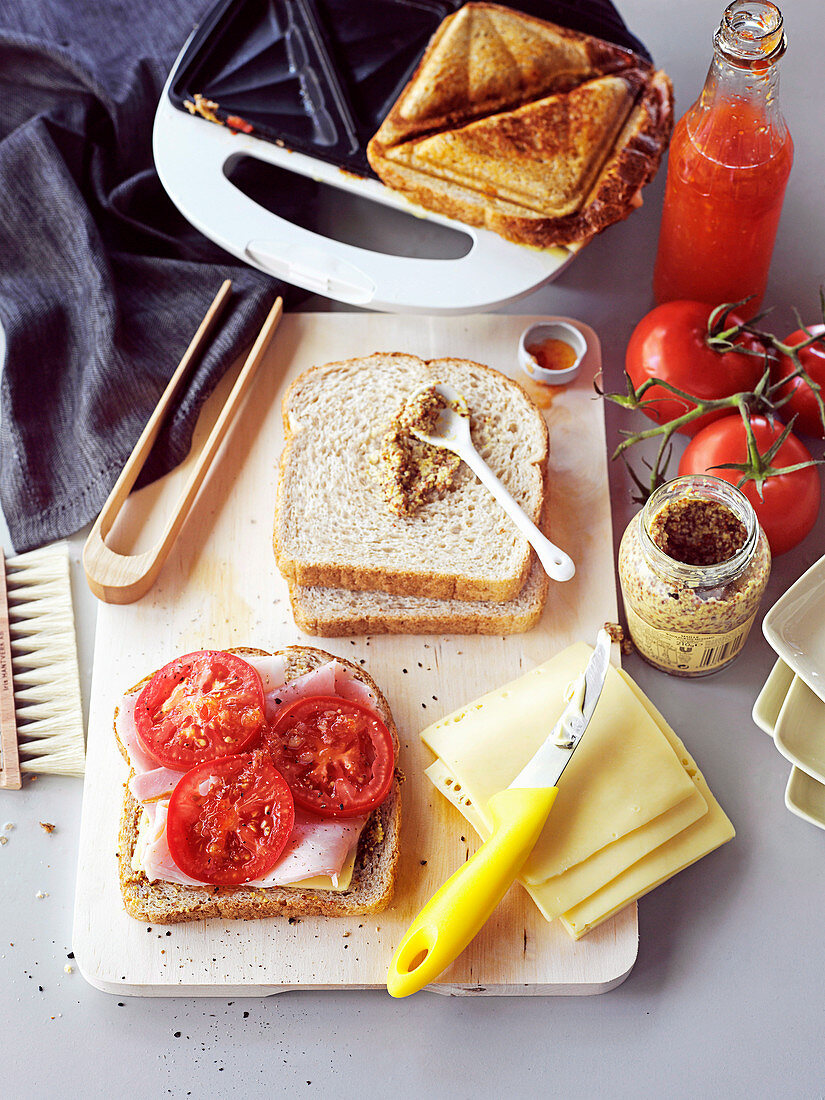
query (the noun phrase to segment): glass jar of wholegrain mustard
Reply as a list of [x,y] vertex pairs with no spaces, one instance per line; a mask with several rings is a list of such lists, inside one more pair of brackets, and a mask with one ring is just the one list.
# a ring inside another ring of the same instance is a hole
[[689,475],[669,482],[657,489],[627,527],[619,549],[619,575],[630,634],[639,653],[650,664],[675,676],[694,677],[716,672],[732,661],[743,648],[769,577],[771,559],[768,543],[749,501],[734,485],[710,475]]

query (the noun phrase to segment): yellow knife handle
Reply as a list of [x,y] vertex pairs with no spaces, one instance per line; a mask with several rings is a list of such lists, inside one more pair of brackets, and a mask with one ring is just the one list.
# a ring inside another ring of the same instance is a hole
[[391,995],[399,998],[414,993],[433,980],[457,957],[476,935],[497,906],[518,874],[537,841],[557,794],[557,787],[547,788],[507,788],[492,797],[488,805],[493,821],[493,832],[470,859],[450,877],[418,914],[396,949],[388,970],[387,987]]

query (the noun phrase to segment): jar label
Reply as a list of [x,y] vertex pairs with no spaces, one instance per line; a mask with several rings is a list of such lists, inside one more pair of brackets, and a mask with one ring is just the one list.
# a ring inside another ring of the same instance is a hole
[[683,674],[710,672],[723,666],[739,653],[743,647],[757,613],[732,630],[724,633],[702,634],[673,631],[653,627],[646,623],[626,602],[625,609],[630,633],[633,641],[640,653],[658,666]]

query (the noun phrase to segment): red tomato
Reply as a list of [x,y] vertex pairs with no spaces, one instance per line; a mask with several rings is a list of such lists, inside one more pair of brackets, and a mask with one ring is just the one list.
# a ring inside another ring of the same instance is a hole
[[[714,307],[696,301],[670,301],[656,307],[639,322],[630,339],[626,354],[626,370],[636,388],[650,378],[657,378],[702,400],[716,399],[753,389],[765,371],[765,356],[732,351],[720,353],[707,344],[708,320]],[[695,407],[694,403],[676,397],[661,387],[653,386],[645,392],[644,400],[657,402],[653,408],[643,410],[648,417],[659,423],[669,422]],[[700,417],[678,430],[682,433],[692,436],[714,420],[729,414],[729,410],[720,410]],[[737,341],[741,346],[759,350],[757,342],[746,334]],[[729,314],[725,327],[733,327],[742,321],[734,314]]]
[[[825,433],[819,409],[812,389],[803,379],[796,377],[779,391],[780,398],[791,392],[792,396],[786,405],[782,406],[782,413],[788,421],[795,413],[794,431],[822,438]],[[813,381],[822,387],[822,396],[825,401],[825,340],[797,353],[805,371]],[[796,346],[807,340],[810,335],[825,335],[825,325],[810,325],[808,333],[801,329],[794,332],[783,342],[787,345]],[[788,377],[796,369],[793,360],[787,356],[781,356],[778,367],[778,379]]]
[[335,696],[311,696],[299,700],[285,708],[272,728],[264,733],[264,740],[275,764],[286,776],[297,806],[325,817],[346,818],[366,813],[384,801],[392,783],[394,771],[394,748],[392,738],[385,724],[366,707]]
[[[789,473],[770,476],[763,482],[761,498],[753,480],[746,481],[740,488],[752,505],[769,542],[772,554],[779,555],[797,545],[811,530],[816,520],[820,502],[820,478],[818,469],[813,466]],[[746,427],[737,413],[715,422],[698,433],[688,445],[679,464],[679,475],[708,472],[736,485],[742,476],[741,471],[714,467],[721,463],[741,463],[747,461]],[[773,458],[772,465],[780,468],[811,460],[811,455],[804,445],[791,433]],[[763,455],[782,432],[783,426],[776,423],[772,426],[764,417],[752,416],[751,422],[759,451]]]
[[135,708],[135,718],[138,735],[146,751],[163,766],[184,771],[205,760],[237,753],[247,747],[261,730],[265,716],[264,692],[260,676],[252,666],[235,655],[220,651],[198,651],[175,659],[155,674],[140,694]]
[[276,863],[292,831],[294,820],[294,804],[288,784],[264,751],[250,754],[230,756],[204,761],[186,773],[177,784],[170,798],[166,827],[169,851],[180,870],[195,879],[217,885],[233,885],[264,877]]

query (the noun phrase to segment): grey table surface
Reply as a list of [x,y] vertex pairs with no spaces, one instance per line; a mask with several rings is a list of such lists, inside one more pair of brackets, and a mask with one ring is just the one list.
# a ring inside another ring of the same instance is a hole
[[[601,996],[577,998],[448,998],[426,992],[396,1003],[385,992],[289,993],[263,999],[137,999],[107,995],[90,987],[72,964],[72,913],[82,783],[68,779],[41,779],[18,793],[0,793],[0,823],[9,842],[0,848],[0,1014],[4,1055],[0,1093],[12,1098],[42,1095],[220,1096],[281,1093],[369,1097],[389,1094],[457,1097],[558,1094],[576,1097],[822,1097],[825,1093],[825,833],[791,815],[782,804],[788,765],[749,718],[753,701],[772,664],[773,654],[757,629],[739,660],[727,670],[703,681],[674,681],[631,656],[625,665],[685,739],[739,832],[735,841],[668,882],[639,903],[639,959],[623,986]],[[790,46],[783,64],[781,98],[797,149],[766,297],[779,333],[794,329],[792,306],[815,320],[825,263],[822,31],[825,25],[821,0],[786,0],[784,7]],[[644,208],[591,243],[558,280],[511,307],[513,312],[567,314],[592,324],[602,340],[607,380],[616,389],[631,328],[652,304],[650,286],[664,186],[664,171],[645,193]],[[670,5],[657,0],[622,0],[622,15],[674,80],[679,115],[701,88],[722,3],[716,0]],[[776,560],[764,606],[768,607],[825,549],[825,518],[799,548]],[[71,539],[84,694],[87,702],[96,607],[77,567],[83,534]],[[614,465],[611,474],[616,539],[634,510],[625,474]],[[615,444],[621,418],[608,410],[608,440]],[[50,836],[39,827],[41,819],[58,825]]]

